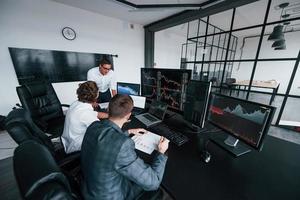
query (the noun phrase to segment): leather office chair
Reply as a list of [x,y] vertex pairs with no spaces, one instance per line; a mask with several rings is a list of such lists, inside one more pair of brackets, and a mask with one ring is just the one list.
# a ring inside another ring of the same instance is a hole
[[32,141],[27,141],[18,146],[14,152],[13,162],[14,172],[18,185],[22,198],[28,200],[42,199],[46,200],[55,199],[64,199],[68,200],[73,199],[81,199],[81,196],[77,186],[72,184],[72,180],[67,178],[62,172],[56,163],[48,149],[44,146],[36,142],[31,140]]
[[67,105],[61,104],[56,94],[54,89],[50,83],[42,82],[36,82],[27,84],[16,87],[16,90],[23,108],[27,110],[35,123],[45,132],[46,132],[54,137],[61,136],[63,131],[65,117],[63,113],[62,106],[69,106]]
[[210,79],[210,83],[211,81],[213,86],[217,86],[218,85],[218,81],[217,77],[213,77]]
[[80,152],[75,152],[71,154],[66,154],[64,150],[63,146],[61,142],[52,143],[49,137],[47,137],[45,133],[38,127],[35,124],[32,120],[28,112],[24,109],[13,109],[7,116],[5,122],[5,127],[7,131],[17,144],[21,144],[29,140],[33,140],[45,146],[51,153],[59,165],[59,166],[68,171],[74,174],[78,173],[80,162]]

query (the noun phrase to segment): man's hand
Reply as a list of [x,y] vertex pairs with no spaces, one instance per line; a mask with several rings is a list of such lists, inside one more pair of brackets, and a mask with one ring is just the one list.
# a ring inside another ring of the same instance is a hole
[[158,151],[163,154],[167,151],[169,144],[169,140],[163,137],[161,137],[158,145]]
[[129,129],[128,132],[130,134],[139,135],[143,134],[147,132],[148,131],[142,128],[137,128],[135,129]]
[[108,118],[108,113],[102,112],[98,112],[98,116],[97,114],[98,119],[104,119]]
[[92,105],[93,108],[95,109],[99,107],[99,104],[97,102],[93,102]]

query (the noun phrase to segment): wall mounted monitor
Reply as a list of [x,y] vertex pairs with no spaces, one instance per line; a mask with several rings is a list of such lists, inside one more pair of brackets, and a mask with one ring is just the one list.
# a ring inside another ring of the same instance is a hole
[[91,53],[74,52],[66,51],[47,50],[39,49],[35,49],[15,48],[9,47],[9,51],[11,56],[15,71],[20,85],[31,82],[39,80],[45,80],[52,83],[60,82],[64,82],[83,81],[87,80],[87,71],[91,68],[99,66],[99,61],[104,57],[109,60],[113,63],[112,55]]
[[[222,139],[215,138],[212,140],[227,150],[237,156],[241,155],[250,151],[250,149],[246,146],[242,144],[244,143],[253,148],[260,151],[262,149],[263,141],[268,131],[275,111],[274,107],[254,102],[247,101],[242,99],[235,98],[219,94],[213,93],[211,96],[211,101],[209,107],[208,121],[220,128],[230,135],[224,142]],[[240,144],[239,140],[244,142]]]
[[153,99],[162,101],[167,103],[172,110],[177,111],[183,111],[184,105],[184,96],[187,84],[191,77],[191,70],[173,69],[149,68],[141,68],[141,87],[142,95],[149,99]]
[[211,82],[204,82],[202,81],[190,80],[187,86],[184,109],[184,119],[189,122],[191,127],[196,131],[199,131],[199,129],[204,127],[204,124],[208,105],[209,97],[211,89]]
[[117,82],[117,93],[120,94],[134,95],[136,96],[140,95],[140,84],[130,83],[121,82]]

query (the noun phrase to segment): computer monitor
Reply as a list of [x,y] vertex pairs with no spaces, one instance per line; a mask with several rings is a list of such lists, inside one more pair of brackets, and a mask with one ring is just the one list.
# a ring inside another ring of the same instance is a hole
[[118,94],[135,95],[137,96],[140,95],[140,84],[130,83],[121,82],[117,82],[117,92]]
[[159,119],[162,120],[164,119],[165,113],[167,109],[168,105],[166,103],[155,100],[153,100],[149,108],[148,113],[151,113],[149,114],[153,115]]
[[208,105],[210,90],[211,92],[211,82],[206,82],[194,80],[190,80],[187,86],[184,107],[184,115],[183,113],[184,119],[188,122],[190,126],[194,131],[198,131],[205,126],[204,125]]
[[168,108],[170,108],[174,111],[183,111],[184,105],[184,96],[187,84],[191,77],[191,70],[175,69],[150,68],[141,68],[141,87],[142,95],[152,100],[157,100],[165,102],[169,105]]
[[[213,124],[220,128],[230,135],[225,141],[221,138],[214,137],[212,140],[230,152],[237,156],[241,155],[250,151],[250,148],[249,148],[243,144],[244,143],[251,147],[259,151],[262,149],[263,141],[269,129],[275,111],[274,107],[258,103],[236,98],[215,93],[212,93],[209,108],[208,121]],[[243,142],[239,142],[240,139]]]

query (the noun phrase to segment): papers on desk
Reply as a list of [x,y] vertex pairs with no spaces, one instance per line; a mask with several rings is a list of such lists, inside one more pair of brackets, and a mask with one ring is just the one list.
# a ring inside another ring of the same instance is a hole
[[135,148],[139,150],[148,154],[150,154],[155,150],[157,150],[157,146],[161,137],[161,136],[158,135],[148,131],[148,132],[141,135],[134,135],[132,138],[135,144]]
[[99,105],[101,109],[107,109],[109,104],[109,102],[104,102],[106,103],[100,103]]

